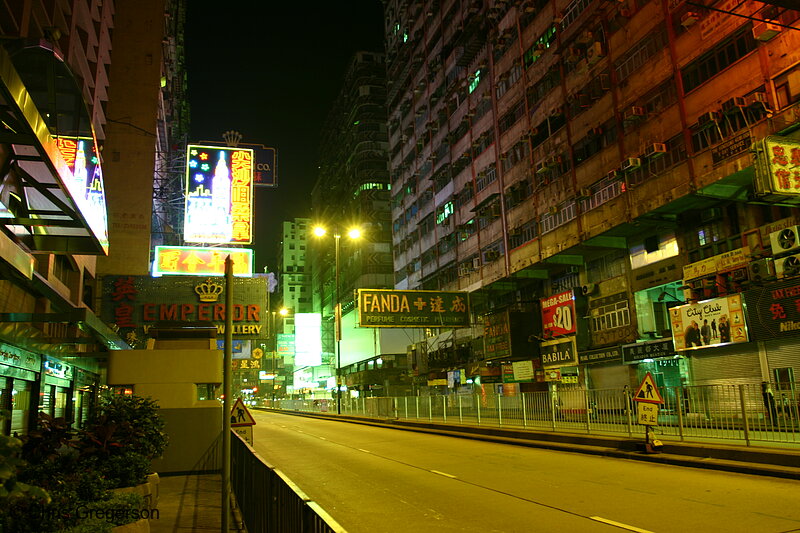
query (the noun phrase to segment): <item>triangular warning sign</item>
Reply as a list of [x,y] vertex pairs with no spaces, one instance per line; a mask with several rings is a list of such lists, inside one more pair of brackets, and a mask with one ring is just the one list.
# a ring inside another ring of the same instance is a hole
[[663,397],[661,396],[652,376],[649,372],[647,372],[642,382],[636,391],[633,398],[634,401],[649,403],[655,403],[659,404],[664,403]]
[[234,404],[230,415],[231,419],[231,427],[251,426],[255,425],[255,421],[249,411],[244,404],[241,398],[237,398]]

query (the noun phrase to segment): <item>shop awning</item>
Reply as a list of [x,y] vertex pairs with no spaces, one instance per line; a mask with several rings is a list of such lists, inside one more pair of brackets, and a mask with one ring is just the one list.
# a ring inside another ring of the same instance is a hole
[[102,177],[96,143],[81,92],[68,67],[53,50],[38,46],[19,47],[13,56],[0,46],[0,229],[32,251],[98,255],[108,253],[107,217]]

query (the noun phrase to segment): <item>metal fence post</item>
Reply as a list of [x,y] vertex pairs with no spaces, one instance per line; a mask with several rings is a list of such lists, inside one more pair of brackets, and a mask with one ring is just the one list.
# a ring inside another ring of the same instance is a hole
[[683,441],[684,439],[684,423],[683,412],[685,407],[683,399],[683,387],[675,387],[675,396],[677,405],[676,409],[678,417],[678,428],[680,440]]
[[475,402],[477,409],[477,424],[480,425],[481,423],[481,412],[480,407],[481,409],[480,395],[476,394],[475,395]]
[[587,434],[591,434],[591,423],[590,419],[591,415],[591,407],[589,397],[590,391],[584,390],[585,409],[586,413],[586,428]]
[[443,422],[445,422],[446,424],[447,418],[447,412],[446,414],[447,408],[447,395],[443,395],[442,397],[443,407]]
[[462,403],[462,398],[460,394],[458,397],[459,421],[461,423],[463,423]]
[[552,431],[556,431],[556,404],[555,399],[552,392],[548,390],[549,397],[549,401],[551,409],[551,423]]
[[417,421],[419,418],[419,396],[415,396],[416,416]]
[[501,395],[497,395],[498,402],[497,409],[498,426],[502,426],[502,397]]
[[429,410],[429,420],[433,421],[432,420],[432,396],[428,396]]
[[627,425],[629,437],[632,437],[632,407],[631,394],[627,387],[623,391],[623,396],[624,406],[626,414],[627,420]]
[[407,403],[408,397],[406,396],[404,396],[404,409],[405,413],[404,417],[407,418],[409,418],[408,413],[408,407]]
[[525,393],[521,393],[522,408],[523,424],[523,428],[527,428],[527,419],[526,408]]
[[747,446],[750,446],[749,423],[747,416],[746,404],[745,399],[744,384],[740,384],[738,385],[742,418],[744,434],[744,438]]

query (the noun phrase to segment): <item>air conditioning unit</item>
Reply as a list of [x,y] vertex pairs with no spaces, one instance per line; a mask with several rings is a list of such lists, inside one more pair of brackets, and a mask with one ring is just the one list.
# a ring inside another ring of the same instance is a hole
[[581,188],[579,192],[579,196],[585,198],[590,198],[593,194],[591,188],[585,187]]
[[646,116],[646,111],[644,107],[638,106],[632,106],[625,111],[623,115],[623,119],[627,121],[639,120]]
[[781,32],[781,27],[772,21],[763,21],[754,23],[752,32],[755,39],[764,42],[771,40]]
[[653,143],[652,145],[648,146],[645,152],[645,157],[653,157],[651,158],[659,157],[667,153],[667,146],[663,143]]
[[721,118],[718,112],[711,111],[698,116],[698,124],[701,126],[708,126],[714,123],[719,122]]
[[774,279],[776,275],[776,271],[774,262],[772,258],[767,257],[752,262],[748,264],[748,275],[750,280],[754,282],[760,282]]
[[615,180],[621,177],[620,174],[621,173],[617,170],[610,170],[606,175],[606,179],[611,180]]
[[581,292],[583,295],[587,295],[594,294],[597,290],[597,285],[593,283],[588,283],[581,286]]
[[558,207],[554,206],[550,206],[548,209],[548,213],[551,215],[556,215],[559,211]]
[[797,254],[779,258],[774,260],[775,271],[776,275],[779,279],[793,277],[800,275],[800,254]]
[[722,103],[722,109],[723,113],[728,114],[733,113],[738,111],[746,105],[745,98],[741,97],[734,97]]
[[747,106],[761,106],[766,107],[769,103],[769,101],[766,93],[762,92],[757,92],[749,95],[745,98],[745,102]]
[[596,41],[587,48],[586,53],[586,58],[588,65],[593,65],[606,56],[603,49],[602,42]]
[[472,269],[471,265],[467,264],[460,264],[458,268],[458,275],[461,276],[467,276],[472,270]]
[[687,28],[692,26],[699,21],[700,17],[699,13],[690,11],[685,13],[681,17],[680,22],[683,27]]
[[641,162],[640,158],[627,158],[621,162],[620,169],[625,172],[630,171],[637,169],[641,166]]
[[472,265],[473,269],[479,269],[481,266],[481,258],[479,257],[474,257],[472,261]]
[[770,242],[773,255],[778,255],[788,253],[800,249],[800,227],[795,226],[794,226],[770,233]]
[[496,260],[500,257],[500,253],[496,250],[489,250],[485,253],[487,261],[492,261]]

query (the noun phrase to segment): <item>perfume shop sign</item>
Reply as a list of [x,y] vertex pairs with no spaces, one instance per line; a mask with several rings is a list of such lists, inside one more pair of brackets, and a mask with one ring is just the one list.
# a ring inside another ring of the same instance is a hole
[[574,337],[565,338],[541,343],[541,359],[543,368],[573,366],[578,363],[577,356],[577,352]]
[[224,335],[226,316],[231,312],[233,325],[232,336],[241,339],[260,339],[267,333],[266,325],[267,313],[263,308],[267,297],[266,278],[233,278],[233,306],[229,310],[225,304],[225,282],[219,278],[201,278],[189,276],[173,276],[161,278],[154,278],[147,276],[106,276],[103,281],[101,318],[117,331],[128,344],[135,348],[144,348],[150,328],[158,322],[181,323],[209,322],[216,327],[218,336]]

